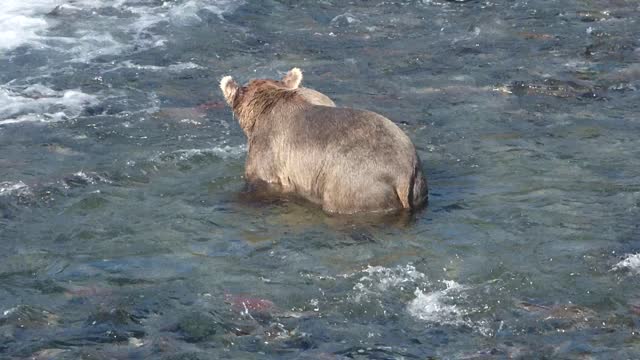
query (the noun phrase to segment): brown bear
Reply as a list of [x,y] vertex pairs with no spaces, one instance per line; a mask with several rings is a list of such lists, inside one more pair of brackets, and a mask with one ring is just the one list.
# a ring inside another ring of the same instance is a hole
[[260,79],[251,80],[246,86],[239,86],[229,75],[221,79],[220,87],[248,140],[248,152],[245,168],[245,177],[249,184],[268,184],[269,188],[285,193],[298,195],[319,205],[328,213],[352,214],[366,212],[385,212],[402,209],[414,210],[424,204],[427,198],[427,182],[422,172],[420,161],[413,144],[406,134],[390,120],[374,112],[349,108],[337,107],[327,96],[314,90],[300,87],[302,76],[300,69],[294,68],[287,73],[282,80]]

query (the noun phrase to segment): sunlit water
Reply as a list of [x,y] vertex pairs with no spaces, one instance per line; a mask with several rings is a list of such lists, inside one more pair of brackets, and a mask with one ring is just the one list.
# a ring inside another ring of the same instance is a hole
[[[596,358],[640,358],[640,6],[637,1],[425,1],[7,0],[0,10],[0,358],[73,359],[249,359],[357,359]],[[407,222],[330,218],[311,205],[284,199],[255,201],[242,193],[245,139],[217,89],[218,80],[229,73],[242,82],[254,77],[278,77],[296,65],[304,70],[306,85],[326,93],[340,105],[376,110],[397,122],[415,142],[430,182],[430,206]]]

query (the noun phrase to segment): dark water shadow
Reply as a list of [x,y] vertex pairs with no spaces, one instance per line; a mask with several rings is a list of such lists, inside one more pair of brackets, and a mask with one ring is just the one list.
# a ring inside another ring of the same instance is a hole
[[250,185],[246,183],[242,190],[232,195],[230,201],[244,208],[256,210],[272,210],[290,214],[299,213],[299,218],[310,227],[316,225],[323,224],[333,231],[363,234],[367,232],[390,228],[399,230],[406,229],[414,225],[417,219],[425,214],[427,210],[426,202],[421,208],[414,211],[406,210],[400,210],[384,212],[375,212],[351,214],[332,214],[324,212],[319,205],[311,202],[295,194],[286,194],[267,184]]

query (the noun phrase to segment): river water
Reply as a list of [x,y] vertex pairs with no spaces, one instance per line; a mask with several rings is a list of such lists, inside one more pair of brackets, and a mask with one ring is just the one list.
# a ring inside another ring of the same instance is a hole
[[[79,0],[4,0],[0,18],[0,359],[367,359],[640,358],[640,6],[636,0],[385,1]],[[415,142],[430,184],[430,206],[405,222],[331,218],[309,204],[283,199],[254,200],[242,193],[245,138],[218,90],[218,79],[227,74],[243,82],[256,77],[279,77],[295,65],[305,72],[304,84],[330,96],[338,105],[370,109],[393,119]]]

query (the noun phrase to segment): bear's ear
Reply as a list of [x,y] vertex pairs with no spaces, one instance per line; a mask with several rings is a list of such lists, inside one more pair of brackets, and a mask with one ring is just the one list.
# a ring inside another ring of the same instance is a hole
[[220,82],[220,87],[222,91],[226,101],[233,108],[233,102],[237,92],[239,88],[236,82],[232,78],[231,76],[224,76]]
[[301,82],[303,77],[302,75],[302,71],[298,68],[293,68],[283,77],[282,82],[289,88],[293,89],[297,89],[299,86]]

